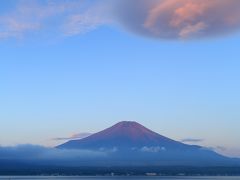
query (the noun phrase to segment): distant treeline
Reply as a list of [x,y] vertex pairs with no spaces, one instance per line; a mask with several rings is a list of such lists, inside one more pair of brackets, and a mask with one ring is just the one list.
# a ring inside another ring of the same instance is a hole
[[214,176],[218,175],[225,176],[240,176],[240,167],[179,167],[175,166],[163,167],[162,166],[158,167],[118,167],[61,167],[53,166],[49,167],[45,166],[29,166],[27,165],[23,166],[19,166],[16,163],[14,167],[0,166],[0,175],[43,175],[50,176],[48,175],[61,176],[98,176],[96,175],[103,176],[142,176],[146,175],[153,176],[196,176],[196,175],[203,176]]

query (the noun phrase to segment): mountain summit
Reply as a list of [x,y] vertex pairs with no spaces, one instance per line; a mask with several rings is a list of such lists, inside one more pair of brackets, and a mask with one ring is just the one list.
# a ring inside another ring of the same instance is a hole
[[107,154],[106,158],[98,161],[104,164],[102,165],[130,165],[129,162],[134,163],[134,165],[159,165],[190,166],[218,166],[235,165],[236,161],[235,160],[221,155],[209,149],[200,146],[192,145],[188,145],[171,139],[156,133],[136,122],[128,121],[124,121],[116,124],[111,127],[87,137],[82,139],[69,141],[56,147],[60,149],[71,149],[86,150],[98,152],[102,152]]
[[182,148],[186,147],[186,145],[163,136],[159,134],[154,132],[147,128],[136,122],[130,121],[124,121],[118,123],[113,126],[83,139],[76,140],[72,140],[57,147],[59,148],[74,149],[90,149],[109,148],[116,147],[119,149],[133,148],[148,147],[160,146],[166,148],[166,147],[171,148]]

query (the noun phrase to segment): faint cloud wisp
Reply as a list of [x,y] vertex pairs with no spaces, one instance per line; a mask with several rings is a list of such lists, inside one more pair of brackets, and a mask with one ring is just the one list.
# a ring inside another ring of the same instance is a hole
[[102,8],[96,3],[91,3],[87,0],[81,0],[65,1],[63,0],[55,1],[23,0],[21,1],[17,1],[15,8],[8,12],[0,15],[0,39],[13,38],[20,38],[30,33],[38,32],[46,30],[52,30],[59,35],[74,35],[84,33],[92,30],[104,22],[102,13],[98,12]]
[[87,137],[93,134],[91,133],[77,133],[79,134],[75,134],[69,137],[62,137],[58,138],[54,138],[52,139],[58,141],[69,140],[73,140],[82,139]]

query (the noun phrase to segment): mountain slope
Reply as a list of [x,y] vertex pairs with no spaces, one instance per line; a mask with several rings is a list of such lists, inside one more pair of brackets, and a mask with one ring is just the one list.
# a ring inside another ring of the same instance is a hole
[[83,139],[69,141],[56,147],[62,149],[76,149],[107,152],[108,156],[104,159],[103,164],[120,165],[173,165],[216,166],[233,166],[239,163],[238,162],[230,158],[225,157],[215,152],[203,147],[185,144],[171,139],[163,136],[148,129],[136,122],[132,122],[124,121],[102,131],[92,135]]
[[184,144],[173,140],[156,133],[148,129],[136,122],[123,121],[109,128],[97,133],[83,139],[77,140],[73,140],[58,146],[58,148],[75,149],[90,149],[109,148],[118,147],[119,149],[132,148],[136,148],[148,146],[150,147],[159,146],[172,149],[190,147]]

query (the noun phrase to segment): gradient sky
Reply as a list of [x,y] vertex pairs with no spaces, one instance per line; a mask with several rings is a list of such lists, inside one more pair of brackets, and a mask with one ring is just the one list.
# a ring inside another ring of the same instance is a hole
[[[62,14],[56,16],[48,21],[49,16],[44,21],[44,28],[30,26],[33,20],[27,19],[28,26],[24,24],[26,20],[23,14],[19,21],[16,10],[18,6],[28,6],[29,1],[11,1],[0,2],[0,123],[0,144],[4,146],[29,143],[51,146],[62,142],[51,140],[60,137],[68,137],[76,133],[89,132],[93,133],[108,127],[120,121],[127,120],[136,121],[161,134],[177,140],[188,139],[201,139],[201,141],[191,143],[215,148],[225,154],[240,157],[239,131],[240,123],[240,57],[240,33],[232,33],[215,38],[211,38],[188,40],[180,40],[176,38],[170,41],[168,39],[148,38],[144,35],[140,37],[138,32],[130,31],[117,25],[109,24],[103,19],[100,24],[98,20],[84,25],[84,29],[70,35],[55,29],[56,22],[61,21]],[[6,19],[14,19],[14,25],[10,26],[6,25]],[[43,19],[34,17],[37,22]]]

